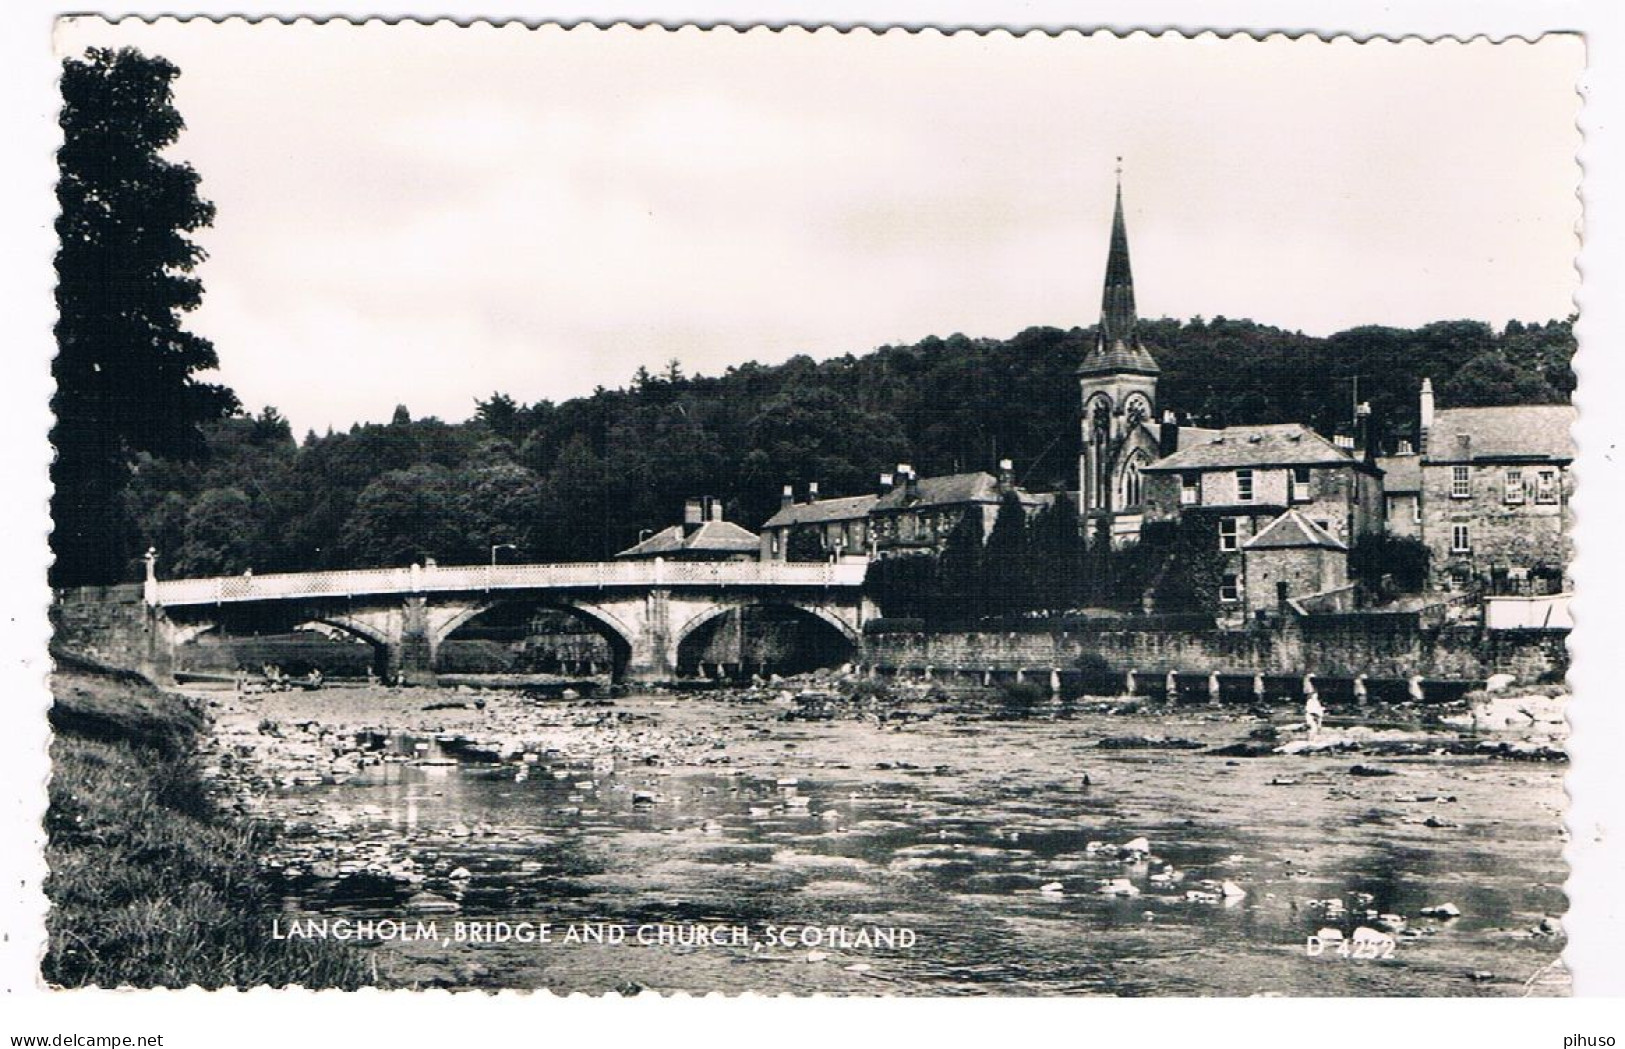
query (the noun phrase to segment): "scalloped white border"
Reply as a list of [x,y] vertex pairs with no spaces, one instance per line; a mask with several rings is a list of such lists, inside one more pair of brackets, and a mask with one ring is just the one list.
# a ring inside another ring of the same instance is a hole
[[[1448,1013],[1451,1038],[1494,1030],[1507,1043],[1561,1046],[1564,1033],[1625,1034],[1625,1028],[1585,1000],[1539,1003],[1381,1002],[1382,1023],[1326,1003],[1156,1003],[1155,1011],[1094,1003],[1085,1029],[1074,1004],[994,1002],[973,1010],[923,1009],[901,1003],[749,1001],[599,1002],[516,996],[387,995],[300,994],[299,1016],[290,1026],[289,992],[201,995],[197,992],[43,994],[35,984],[44,746],[44,551],[51,303],[54,64],[49,48],[50,18],[66,11],[38,0],[7,5],[0,54],[6,82],[4,245],[8,382],[0,389],[5,537],[15,565],[0,593],[6,729],[0,757],[0,841],[0,1036],[36,1032],[172,1030],[179,1023],[214,1040],[222,1016],[252,1045],[297,1039],[322,1044],[357,1011],[415,1037],[510,1037],[466,1028],[477,1010],[482,1025],[500,1014],[540,1042],[537,1008],[591,1027],[636,1019],[659,1024],[658,1042],[716,1042],[715,1033],[799,1044],[849,1039],[860,1016],[930,1024],[941,1034],[1039,1035],[1031,1010],[1065,1012],[1057,1038],[1110,1035],[1093,1024],[1126,1020],[1142,1034],[1165,1022],[1203,1022],[1205,1040],[1290,1044],[1359,1044],[1422,1030],[1411,1025]],[[690,33],[705,25],[747,32],[817,25],[847,31],[1071,32],[1076,26],[1130,33],[1243,36],[1531,40],[1550,30],[1584,31],[1590,63],[1580,86],[1585,239],[1579,259],[1580,480],[1576,500],[1579,592],[1574,646],[1573,763],[1571,769],[1569,958],[1579,995],[1625,994],[1625,968],[1614,945],[1625,943],[1625,820],[1625,702],[1603,653],[1625,625],[1625,612],[1608,596],[1625,593],[1625,563],[1609,542],[1625,488],[1618,461],[1625,417],[1609,400],[1610,391],[1625,390],[1625,347],[1618,244],[1625,240],[1616,186],[1625,186],[1617,135],[1609,132],[1625,118],[1625,21],[1613,0],[1445,0],[1404,7],[1376,0],[1349,0],[1318,10],[1288,0],[1218,3],[1195,0],[993,3],[833,3],[640,4],[603,9],[530,6],[499,12],[455,1],[407,12],[340,8],[335,18],[468,25],[498,14],[526,24],[656,26]],[[180,13],[224,19],[244,9],[207,2]],[[1236,1024],[1209,1026],[1223,1012]]]

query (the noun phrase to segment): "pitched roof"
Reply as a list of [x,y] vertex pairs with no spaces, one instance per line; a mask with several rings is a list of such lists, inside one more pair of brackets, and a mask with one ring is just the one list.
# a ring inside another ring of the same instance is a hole
[[[1215,428],[1205,428],[1190,426],[1179,426],[1176,432],[1176,451],[1180,451],[1198,444],[1205,443],[1222,434],[1224,430]],[[1153,432],[1152,436],[1156,438],[1157,434]]]
[[1317,548],[1346,551],[1347,546],[1294,509],[1287,511],[1273,521],[1262,531],[1243,545],[1243,550]]
[[1428,447],[1423,459],[1429,463],[1460,463],[1484,460],[1521,459],[1573,460],[1575,451],[1570,428],[1578,415],[1573,405],[1522,405],[1512,406],[1445,409],[1437,412],[1428,436]]
[[1391,494],[1403,494],[1420,492],[1422,488],[1421,475],[1421,458],[1415,454],[1379,457],[1378,465],[1384,472],[1383,483],[1385,492]]
[[1209,432],[1212,436],[1194,441],[1187,447],[1182,439],[1180,450],[1144,468],[1150,472],[1161,472],[1249,467],[1316,465],[1357,465],[1354,458],[1305,426],[1294,423],[1256,426],[1237,426]]
[[906,486],[900,484],[885,495],[878,498],[872,508],[876,513],[918,506],[937,506],[970,503],[997,503],[1000,498],[997,479],[984,471],[934,477],[921,477],[916,483],[917,499],[909,500]]
[[758,536],[734,523],[725,521],[711,521],[700,524],[692,533],[687,533],[683,524],[669,526],[637,544],[616,554],[618,558],[650,557],[671,553],[706,553],[729,554],[758,551],[760,544]]
[[763,524],[764,528],[781,527],[799,524],[808,524],[864,518],[880,497],[874,495],[832,498],[797,504],[782,508]]

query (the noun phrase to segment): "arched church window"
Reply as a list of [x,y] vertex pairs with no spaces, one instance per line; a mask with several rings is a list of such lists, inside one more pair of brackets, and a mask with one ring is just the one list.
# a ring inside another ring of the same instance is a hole
[[1123,507],[1134,507],[1142,505],[1142,480],[1141,471],[1142,461],[1140,457],[1136,456],[1129,461],[1124,469],[1122,489],[1123,494],[1122,503]]

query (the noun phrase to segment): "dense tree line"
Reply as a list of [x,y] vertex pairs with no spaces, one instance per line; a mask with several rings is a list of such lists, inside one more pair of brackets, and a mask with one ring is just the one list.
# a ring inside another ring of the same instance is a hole
[[[599,560],[637,542],[640,532],[679,521],[684,499],[697,493],[722,496],[729,519],[756,528],[777,509],[781,486],[816,481],[828,496],[870,491],[879,472],[905,459],[926,474],[990,468],[1000,456],[1013,458],[1022,484],[1033,490],[1075,488],[1077,391],[1074,373],[1092,331],[1032,328],[1007,340],[952,337],[819,362],[800,356],[776,367],[747,362],[714,377],[685,376],[675,362],[656,374],[641,370],[628,386],[558,403],[522,404],[500,392],[478,402],[465,423],[413,418],[404,406],[388,424],[365,424],[296,442],[275,409],[205,425],[201,460],[139,455],[128,508],[140,541],[162,550],[166,573],[185,574],[401,564],[431,556],[443,563],[483,562],[492,555],[519,560]],[[1215,425],[1301,419],[1332,433],[1350,420],[1354,379],[1390,442],[1414,430],[1416,392],[1423,376],[1433,377],[1441,406],[1565,400],[1572,387],[1570,322],[1511,326],[1499,333],[1478,322],[1444,322],[1414,330],[1363,328],[1319,339],[1241,320],[1146,321],[1146,337],[1162,366],[1161,402],[1200,423]],[[1145,581],[1149,551],[1089,575],[1050,571],[1022,586],[1053,591],[1045,603],[1064,608],[1084,589],[1106,586],[1121,599]],[[1035,537],[1065,533],[1057,512],[1029,523]],[[988,559],[1010,557],[990,539]],[[1013,602],[994,597],[986,607],[1011,607]],[[1048,548],[1046,559],[1075,556]]]

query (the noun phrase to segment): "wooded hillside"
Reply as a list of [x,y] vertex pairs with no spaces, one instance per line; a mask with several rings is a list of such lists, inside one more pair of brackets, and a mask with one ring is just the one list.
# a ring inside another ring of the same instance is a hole
[[[487,561],[495,544],[504,560],[602,559],[679,518],[687,495],[719,494],[731,519],[753,529],[776,509],[782,484],[817,481],[826,496],[868,491],[879,471],[906,460],[924,474],[991,468],[1001,457],[1014,459],[1020,483],[1034,490],[1076,487],[1078,393],[1074,372],[1094,331],[1033,328],[1007,339],[936,338],[818,362],[802,355],[779,365],[741,364],[718,376],[686,376],[675,361],[658,374],[640,370],[627,387],[557,403],[522,404],[500,392],[477,404],[467,422],[413,419],[405,406],[389,421],[296,441],[276,409],[207,425],[208,454],[199,463],[142,456],[126,498],[141,548],[156,546],[165,576],[402,564],[428,556],[449,564]],[[1377,432],[1390,442],[1413,431],[1420,380],[1432,377],[1442,406],[1566,401],[1573,388],[1571,321],[1511,325],[1500,334],[1478,321],[1446,321],[1411,330],[1367,326],[1320,339],[1243,320],[1141,321],[1141,330],[1162,368],[1160,404],[1205,425],[1303,421],[1331,434],[1350,419],[1357,376],[1359,399],[1371,402]]]

